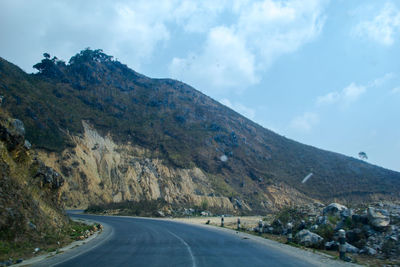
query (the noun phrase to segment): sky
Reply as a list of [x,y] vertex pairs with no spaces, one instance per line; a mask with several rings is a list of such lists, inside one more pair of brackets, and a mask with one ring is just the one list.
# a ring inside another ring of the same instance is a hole
[[184,82],[261,125],[279,134],[306,144],[358,158],[358,153],[362,151],[368,155],[367,162],[395,170],[400,170],[400,0],[337,0],[333,1],[315,0],[197,0],[167,0],[163,1],[141,0],[94,1],[62,0],[0,0],[0,56],[19,66],[28,73],[34,72],[33,65],[41,60],[44,51],[65,61],[85,48],[100,49],[135,70],[147,76],[157,78],[173,78]]

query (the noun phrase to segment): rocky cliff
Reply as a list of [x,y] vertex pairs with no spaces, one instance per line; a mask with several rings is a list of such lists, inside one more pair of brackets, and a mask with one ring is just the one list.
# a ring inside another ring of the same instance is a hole
[[[68,207],[79,208],[85,208],[91,204],[127,201],[152,200],[162,199],[169,203],[184,207],[203,206],[220,210],[233,211],[251,211],[251,207],[238,196],[234,195],[226,182],[219,177],[208,174],[197,167],[189,168],[179,168],[167,165],[157,158],[151,157],[151,152],[142,147],[129,143],[117,145],[110,135],[103,136],[83,120],[84,133],[79,136],[70,136],[74,147],[67,149],[60,153],[39,150],[38,155],[45,163],[63,174],[67,181],[62,190],[62,197],[64,202]],[[264,200],[259,204],[266,208],[272,209],[278,206],[306,203],[313,200],[291,188],[283,185],[277,186],[270,185],[259,197]],[[228,194],[223,194],[224,190]]]

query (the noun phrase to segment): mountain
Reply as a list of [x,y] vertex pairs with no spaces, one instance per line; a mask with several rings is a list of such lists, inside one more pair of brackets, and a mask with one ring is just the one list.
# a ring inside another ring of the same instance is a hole
[[[0,93],[3,97],[3,107],[15,117],[21,119],[26,126],[26,136],[41,159],[47,164],[64,175],[66,184],[63,188],[62,197],[68,207],[85,207],[90,204],[161,198],[168,202],[187,206],[194,205],[241,211],[258,212],[286,205],[335,200],[346,202],[360,202],[381,199],[400,199],[400,173],[369,164],[363,161],[296,142],[262,127],[182,82],[169,79],[152,79],[138,73],[99,50],[85,49],[71,58],[68,64],[45,53],[45,58],[34,67],[40,71],[35,74],[28,74],[4,59],[0,59]],[[310,173],[314,175],[305,183],[300,182]]]

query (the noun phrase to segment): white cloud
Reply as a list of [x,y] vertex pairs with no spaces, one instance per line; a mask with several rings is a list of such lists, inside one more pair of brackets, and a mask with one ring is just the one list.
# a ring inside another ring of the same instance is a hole
[[400,94],[400,87],[396,87],[391,90],[391,94]]
[[319,121],[319,117],[318,114],[310,112],[305,112],[305,113],[301,115],[296,117],[291,121],[290,126],[292,128],[298,131],[304,132],[308,132],[311,131],[312,127],[316,125]]
[[356,85],[355,83],[351,83],[351,84],[343,89],[342,94],[342,99],[344,102],[349,103],[356,101],[361,95],[365,93],[366,89],[366,87],[361,85]]
[[223,99],[219,102],[230,108],[241,114],[246,117],[252,120],[254,120],[256,113],[256,111],[255,110],[244,105],[240,103],[234,102],[236,103],[231,103],[232,102],[225,98]]
[[393,73],[387,73],[381,77],[375,79],[365,85],[358,85],[353,82],[346,87],[340,91],[334,91],[330,92],[325,95],[317,97],[316,101],[316,105],[319,106],[328,105],[337,103],[343,106],[347,106],[352,103],[356,101],[365,93],[366,93],[368,88],[377,88],[381,87],[390,80],[397,76]]
[[339,92],[333,91],[335,92],[331,92],[323,96],[319,96],[317,99],[317,105],[333,104],[334,103],[338,102],[340,100],[341,96]]
[[0,35],[8,37],[0,43],[0,49],[5,54],[10,55],[10,59],[28,71],[31,70],[31,66],[39,60],[43,52],[47,52],[60,58],[67,59],[85,47],[100,48],[109,54],[121,59],[129,66],[139,71],[142,65],[150,61],[159,47],[168,44],[177,29],[187,32],[207,32],[224,9],[228,4],[227,0],[214,1],[210,0],[199,1],[181,0],[167,0],[163,1],[145,0],[93,1],[95,0],[77,1],[60,0],[48,2],[44,0],[26,1],[2,0],[0,4]]
[[265,0],[263,1],[253,2],[241,10],[237,27],[238,34],[247,41],[249,47],[262,57],[262,61],[257,63],[263,68],[268,67],[277,58],[284,54],[294,52],[303,45],[315,39],[320,33],[324,24],[325,17],[322,13],[325,5],[327,1],[318,1],[310,0],[302,1],[298,0],[290,1],[279,1]]
[[215,23],[219,16],[225,9],[229,4],[229,0],[208,0],[196,1],[187,0],[183,1],[175,1],[176,6],[173,10],[172,13],[177,23],[184,28],[185,31],[195,33],[200,33],[207,32]]
[[135,2],[135,5],[125,4],[116,4],[115,9],[116,15],[112,23],[115,28],[114,38],[110,41],[109,46],[113,54],[126,57],[130,57],[130,61],[138,68],[143,61],[151,56],[157,44],[164,41],[167,41],[170,37],[169,31],[165,25],[165,20],[168,20],[168,15],[163,12],[152,12],[152,10],[169,10],[170,6],[164,4],[156,5],[151,2],[139,2]]
[[379,87],[383,85],[387,82],[392,79],[396,76],[394,73],[386,73],[385,75],[374,80],[368,85],[371,87]]
[[223,27],[217,27],[210,30],[204,49],[198,56],[192,54],[185,58],[174,58],[169,68],[171,75],[185,81],[189,81],[196,86],[200,86],[205,92],[210,93],[210,89],[214,89],[223,90],[227,88],[234,88],[239,91],[245,87],[243,86],[257,83],[259,79],[256,75],[255,70],[255,60],[254,55],[247,50],[245,44],[241,38],[235,34],[231,28]]
[[346,105],[346,106],[357,100],[360,96],[366,92],[366,87],[361,85],[357,85],[354,83],[352,83],[346,87],[341,91],[337,91],[331,92],[323,96],[318,97],[316,101],[316,103],[318,106],[338,103],[342,105]]
[[396,36],[398,36],[400,29],[400,10],[391,2],[386,2],[384,6],[379,10],[377,14],[372,18],[367,19],[360,22],[353,28],[352,32],[354,36],[361,37],[366,37],[374,41],[383,45],[389,46],[394,44]]
[[[86,1],[74,1],[62,0],[49,2],[44,0],[30,1],[2,0],[0,4],[0,36],[7,36],[0,44],[0,49],[8,58],[28,71],[32,70],[31,66],[39,61],[44,51],[65,60],[85,47],[100,48],[138,71],[142,71],[142,67],[153,60],[158,51],[166,47],[172,52],[169,69],[170,75],[187,82],[208,93],[220,90],[241,92],[250,86],[259,83],[261,75],[280,55],[294,52],[305,44],[315,39],[321,31],[324,21],[323,11],[326,1],[312,0],[262,0],[258,1],[240,0],[205,0],[201,1],[181,0],[156,1],[152,0]],[[178,48],[168,46],[172,44]]]
[[326,1],[309,0],[305,1],[296,0],[292,1],[277,1],[267,0],[254,2],[244,1],[234,1],[233,8],[224,11],[230,11],[238,17],[230,26],[217,26],[210,28],[206,39],[201,49],[182,58],[175,57],[171,62],[169,69],[172,76],[194,85],[207,93],[231,90],[237,92],[242,92],[245,88],[258,83],[260,72],[264,71],[281,55],[293,52],[305,44],[315,39],[321,32],[325,19],[322,13]]

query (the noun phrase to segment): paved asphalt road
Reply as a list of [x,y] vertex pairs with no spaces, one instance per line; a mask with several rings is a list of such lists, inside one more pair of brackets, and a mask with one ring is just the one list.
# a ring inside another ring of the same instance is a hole
[[265,244],[252,238],[247,238],[233,231],[222,231],[214,227],[197,226],[173,221],[142,218],[83,215],[74,214],[73,217],[89,219],[105,224],[110,230],[108,236],[93,248],[74,257],[60,262],[51,263],[41,262],[46,266],[82,266],[87,267],[94,266],[98,267],[105,266],[144,266],[148,267],[157,266],[194,266],[198,267],[205,266],[243,266],[247,267],[258,266],[315,266],[328,265],[303,255],[307,252],[288,253],[286,248],[281,248]]

